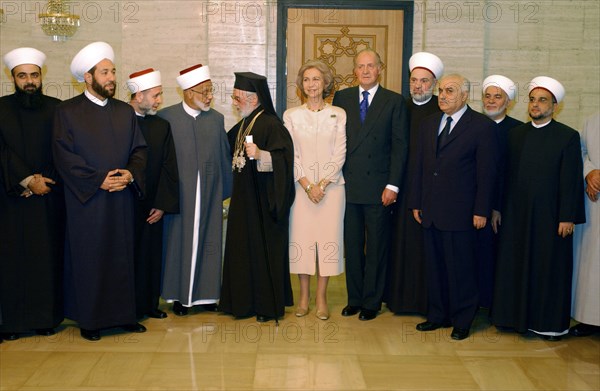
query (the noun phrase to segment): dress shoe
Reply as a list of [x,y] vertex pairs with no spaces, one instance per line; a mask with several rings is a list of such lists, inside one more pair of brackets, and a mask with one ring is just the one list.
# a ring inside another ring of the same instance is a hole
[[263,323],[276,319],[273,317],[271,317],[263,315],[257,315],[256,318],[257,322]]
[[122,326],[122,329],[128,332],[137,333],[143,333],[147,331],[146,327],[139,323],[133,323],[135,324],[130,324]]
[[7,341],[11,341],[18,340],[20,337],[18,333],[3,333],[2,336],[3,339]]
[[358,313],[361,309],[361,307],[348,305],[341,311],[342,316],[352,316]]
[[359,316],[359,320],[364,321],[366,321],[371,320],[376,318],[378,311],[376,310],[372,310],[363,308],[360,313]]
[[147,313],[147,317],[159,319],[163,319],[167,317],[167,314],[164,312],[158,309],[154,309]]
[[173,304],[172,310],[175,315],[180,316],[184,316],[188,314],[188,308],[183,306],[179,301],[174,301]]
[[51,336],[55,334],[55,330],[52,328],[43,328],[41,329],[36,329],[35,332],[37,335],[44,336]]
[[562,340],[562,336],[548,335],[537,334],[541,337],[541,338],[547,341],[554,342],[560,341]]
[[597,326],[583,323],[579,323],[569,329],[569,334],[573,336],[580,337],[590,336],[591,335],[600,332],[600,326]]
[[303,308],[299,306],[298,306],[295,311],[295,316],[300,317],[302,317],[308,314],[309,310],[308,308]]
[[432,331],[436,330],[440,328],[447,327],[445,324],[441,323],[426,321],[421,323],[417,324],[416,329],[419,331]]
[[469,333],[469,329],[465,329],[456,327],[452,329],[451,338],[455,340],[462,340],[468,337]]
[[218,307],[216,303],[211,303],[207,304],[203,304],[199,306],[202,307],[204,311],[212,312],[216,312],[218,311]]
[[90,341],[98,341],[101,339],[100,332],[99,330],[80,329],[80,333],[83,338]]
[[317,310],[316,313],[316,317],[321,320],[328,320],[330,316],[330,314],[327,308],[324,310]]

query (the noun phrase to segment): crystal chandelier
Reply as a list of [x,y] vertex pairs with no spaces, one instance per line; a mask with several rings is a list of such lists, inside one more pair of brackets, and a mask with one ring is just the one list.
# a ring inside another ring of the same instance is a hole
[[47,12],[39,15],[40,20],[44,33],[49,36],[52,36],[53,42],[66,41],[68,37],[70,37],[74,35],[80,25],[79,16],[69,13],[69,0],[48,0]]

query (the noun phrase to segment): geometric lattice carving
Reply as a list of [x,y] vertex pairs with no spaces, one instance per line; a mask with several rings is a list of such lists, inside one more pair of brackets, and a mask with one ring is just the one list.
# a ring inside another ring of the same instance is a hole
[[[353,57],[360,51],[367,48],[377,48],[377,37],[387,37],[387,26],[341,25],[318,25],[304,24],[303,29],[303,57],[304,61],[311,59],[319,59],[330,66],[334,75],[335,88],[339,90],[356,85],[357,81],[353,71]],[[313,49],[311,53],[304,52],[307,47]],[[385,53],[379,53],[383,57]]]

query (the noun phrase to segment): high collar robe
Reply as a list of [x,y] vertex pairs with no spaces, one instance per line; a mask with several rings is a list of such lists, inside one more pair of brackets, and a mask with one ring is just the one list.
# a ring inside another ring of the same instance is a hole
[[176,151],[179,175],[180,213],[165,216],[165,254],[162,295],[166,301],[179,301],[186,306],[216,302],[220,296],[222,260],[222,248],[223,200],[229,197],[231,186],[231,166],[229,145],[224,127],[224,118],[222,114],[212,109],[206,112],[202,112],[195,118],[186,113],[181,103],[162,109],[158,115],[170,122]]
[[583,198],[582,162],[579,132],[553,120],[543,128],[536,128],[528,122],[509,131],[508,137],[505,182],[505,196],[502,209],[502,224],[500,228],[499,249],[495,272],[495,284],[491,315],[493,324],[513,328],[520,333],[529,330],[562,334],[569,328],[570,318],[573,240],[570,235],[564,238],[558,235],[559,222],[571,222],[578,224],[585,221]]
[[[60,103],[58,99],[42,96],[42,106],[38,109],[23,108],[13,94],[0,98],[0,298],[1,305],[0,333],[22,332],[36,329],[56,327],[63,319],[62,264],[64,233],[64,206],[62,185],[54,166],[51,150],[52,130],[52,121],[56,105]],[[24,188],[18,183],[36,172],[56,181],[57,185],[49,185],[53,190],[43,197],[34,195],[27,198],[20,196]]]
[[53,151],[56,166],[65,184],[65,198],[67,217],[67,229],[65,245],[65,316],[78,322],[80,327],[86,329],[98,329],[135,323],[134,260],[134,185],[118,192],[108,192],[100,188],[108,172],[117,168],[127,168],[133,175],[137,187],[143,190],[146,159],[146,146],[133,109],[128,104],[111,98],[105,107],[97,105],[82,94],[59,104],[54,120]]

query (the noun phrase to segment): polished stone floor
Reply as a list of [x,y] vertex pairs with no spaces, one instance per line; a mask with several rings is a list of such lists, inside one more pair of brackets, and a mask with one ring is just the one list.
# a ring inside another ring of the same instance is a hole
[[[143,334],[124,334],[116,330],[104,333],[100,342],[82,340],[72,322],[66,320],[54,337],[33,336],[0,343],[0,390],[112,391],[155,390],[185,391],[190,390],[600,390],[600,335],[586,338],[567,337],[558,342],[548,342],[528,334],[501,333],[489,324],[484,310],[478,315],[470,338],[458,342],[450,339],[450,328],[420,334],[414,326],[423,320],[418,316],[395,316],[385,309],[375,320],[364,322],[355,317],[345,318],[339,314],[345,303],[344,275],[332,279],[329,294],[331,318],[324,322],[314,316],[314,304],[305,318],[295,318],[292,307],[277,327],[274,322],[259,324],[254,319],[236,320],[224,314],[193,311],[187,317],[177,317],[170,312],[170,305],[161,305],[170,314],[165,320],[149,319],[142,321],[149,330]],[[298,282],[293,279],[295,294]]]

